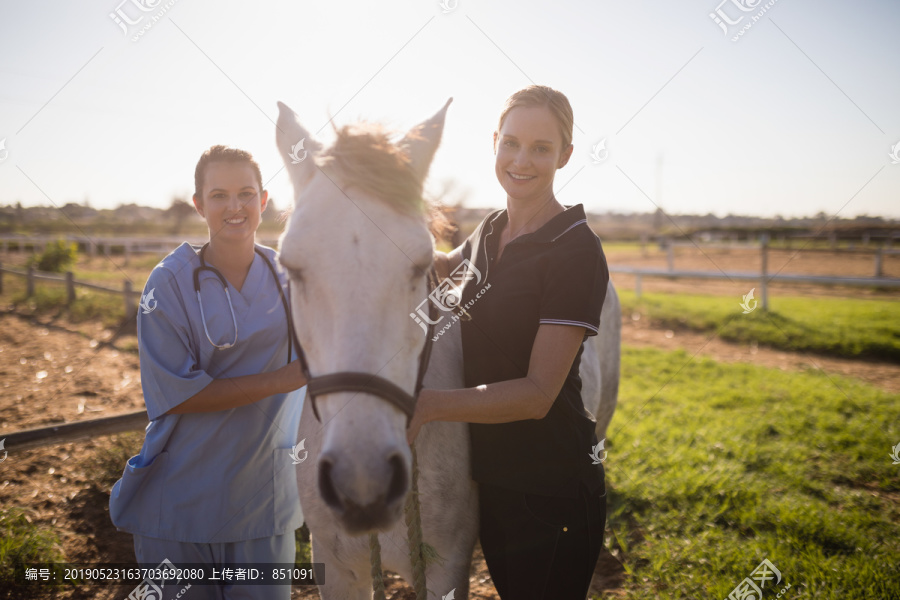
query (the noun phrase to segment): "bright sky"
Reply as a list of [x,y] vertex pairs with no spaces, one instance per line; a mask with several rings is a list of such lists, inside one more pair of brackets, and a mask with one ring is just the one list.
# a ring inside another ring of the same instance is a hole
[[[282,209],[293,195],[275,147],[276,100],[285,101],[326,144],[331,141],[330,115],[340,124],[367,117],[405,129],[430,116],[452,95],[443,142],[431,171],[432,183],[451,178],[470,193],[467,206],[505,207],[505,195],[494,177],[491,138],[504,98],[534,81],[564,91],[573,105],[576,123],[574,160],[556,175],[557,197],[565,204],[582,203],[591,211],[700,213],[799,216],[820,212],[848,217],[864,214],[900,218],[900,167],[888,156],[900,139],[900,55],[896,47],[900,5],[897,1],[705,0],[507,1],[445,0],[446,14],[438,1],[326,1],[143,0],[153,8],[143,13],[139,0],[90,0],[53,3],[0,0],[0,141],[0,204],[61,205],[86,199],[96,208],[111,208],[125,202],[167,208],[174,195],[190,196],[195,163],[203,150],[218,142],[248,149],[259,160],[271,194]],[[591,157],[592,147],[603,139],[609,154],[598,164]],[[141,21],[124,32],[109,15],[118,9],[121,18]],[[724,32],[709,15],[719,9],[719,19],[742,20]],[[162,10],[163,14],[135,43],[131,39]],[[730,39],[752,22],[741,38]]]

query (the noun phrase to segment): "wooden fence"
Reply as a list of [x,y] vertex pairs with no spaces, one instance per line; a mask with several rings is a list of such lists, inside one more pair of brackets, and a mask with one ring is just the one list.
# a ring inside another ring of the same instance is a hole
[[67,272],[63,275],[39,272],[30,267],[25,271],[6,268],[0,264],[0,295],[4,290],[3,282],[4,274],[9,274],[26,278],[26,297],[29,298],[35,294],[35,281],[48,281],[58,283],[65,283],[67,294],[67,303],[71,304],[75,299],[75,287],[81,287],[106,293],[121,295],[123,299],[126,316],[136,314],[137,306],[141,296],[141,291],[134,291],[132,282],[127,279],[123,280],[122,289],[114,289],[101,286],[90,282],[76,281],[72,272]]
[[[186,241],[199,246],[208,240],[204,237],[186,239],[182,237],[157,237],[151,238],[133,237],[93,237],[68,235],[34,236],[4,235],[0,237],[0,250],[5,254],[15,248],[17,252],[41,253],[46,246],[61,239],[67,243],[77,243],[91,258],[98,255],[109,256],[116,254],[124,256],[126,265],[133,254],[150,253],[165,255]],[[277,238],[257,237],[258,243],[275,248],[278,242]]]
[[[875,276],[870,278],[802,275],[788,274],[768,274],[768,245],[764,238],[761,244],[703,244],[699,246],[687,243],[671,243],[667,245],[667,267],[658,269],[611,266],[609,272],[634,275],[636,296],[640,297],[643,277],[706,279],[758,281],[760,290],[760,303],[763,310],[768,309],[768,284],[774,281],[835,285],[900,288],[900,279],[882,277],[882,255],[900,254],[897,250],[879,249],[875,251]],[[4,438],[7,450],[24,450],[128,431],[138,431],[146,427],[148,420],[146,410],[140,410],[111,417],[62,424],[6,434]],[[674,249],[679,246],[697,248],[760,249],[762,267],[760,273],[709,271],[675,271],[674,266]],[[125,315],[136,313],[140,292],[133,290],[131,281],[125,279],[121,290],[106,288],[92,283],[75,281],[72,272],[61,275],[35,272],[33,268],[23,271],[5,268],[0,265],[0,294],[3,294],[3,273],[26,277],[26,296],[33,296],[35,281],[65,282],[68,302],[75,300],[75,287],[83,287],[97,291],[121,295],[125,304]],[[2,247],[8,249],[4,240]]]
[[[707,243],[697,244],[689,242],[667,242],[666,247],[667,267],[670,272],[674,271],[675,253],[675,248],[709,249],[732,250],[759,250],[763,265],[767,263],[769,247],[768,241],[764,237],[760,243],[730,244]],[[874,264],[874,270],[873,277],[883,277],[883,268],[884,256],[900,256],[900,250],[878,247],[871,249],[843,249],[805,248],[792,250],[788,248],[777,248],[783,250],[807,253],[852,254],[869,254],[873,256]]]
[[145,429],[149,422],[146,410],[142,410],[96,419],[66,423],[45,427],[26,430],[0,435],[4,441],[5,451],[14,452],[70,442],[85,439],[92,439],[96,437],[131,431],[139,431]]

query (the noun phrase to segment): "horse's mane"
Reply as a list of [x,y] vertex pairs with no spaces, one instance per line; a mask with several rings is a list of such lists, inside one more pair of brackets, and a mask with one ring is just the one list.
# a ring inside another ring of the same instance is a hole
[[336,130],[336,141],[316,158],[324,173],[346,188],[355,187],[367,192],[405,212],[424,213],[426,206],[423,196],[423,183],[412,170],[409,157],[405,150],[391,141],[391,132],[379,124],[363,123],[346,126]]
[[[425,215],[431,234],[436,238],[449,240],[456,228],[445,216],[441,203],[435,200],[429,201],[423,198],[423,182],[416,177],[410,165],[410,160],[404,149],[391,141],[394,133],[378,124],[365,122],[336,129],[336,141],[316,157],[316,162],[326,175],[345,188],[353,186],[371,194],[401,211]],[[293,203],[277,219],[283,223],[293,210]]]

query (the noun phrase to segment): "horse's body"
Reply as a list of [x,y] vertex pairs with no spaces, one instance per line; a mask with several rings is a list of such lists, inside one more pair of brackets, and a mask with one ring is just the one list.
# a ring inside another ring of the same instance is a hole
[[[424,217],[392,204],[374,190],[341,181],[339,170],[322,170],[311,160],[297,162],[291,146],[310,136],[283,105],[278,124],[278,144],[293,181],[297,197],[293,214],[281,242],[281,261],[291,274],[294,322],[313,374],[350,370],[377,373],[411,392],[424,336],[409,314],[428,295],[420,268],[429,263],[433,249]],[[394,406],[377,397],[362,393],[333,393],[317,400],[322,423],[316,421],[309,398],[304,407],[298,434],[310,455],[296,467],[301,504],[312,538],[313,559],[326,565],[326,582],[319,589],[324,600],[369,600],[372,592],[369,540],[363,533],[378,531],[383,566],[412,581],[406,526],[400,510],[409,488],[411,457],[405,436],[406,417]],[[454,589],[456,600],[468,597],[469,567],[478,529],[477,487],[470,477],[468,426],[464,423],[434,422],[422,426],[417,439],[418,481],[423,538],[442,558],[426,568],[428,599],[438,600]],[[588,339],[581,365],[585,406],[598,418],[597,435],[603,439],[616,403],[618,385],[620,308],[611,283],[602,314],[600,335]],[[433,344],[431,361],[424,380],[425,387],[443,389],[464,388],[460,326],[456,323]],[[400,142],[410,156],[410,165],[421,182],[439,141],[446,107]],[[309,140],[305,147],[314,155],[318,145]]]

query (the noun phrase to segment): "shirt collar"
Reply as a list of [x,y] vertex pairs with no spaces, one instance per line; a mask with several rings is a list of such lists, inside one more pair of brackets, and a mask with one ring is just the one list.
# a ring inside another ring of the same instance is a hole
[[[517,239],[524,243],[552,243],[578,225],[587,223],[585,212],[582,203],[569,207],[565,207],[564,211],[556,215],[535,232],[521,236]],[[489,222],[490,227],[489,234],[502,229],[508,221],[508,214],[506,209],[498,212]]]

